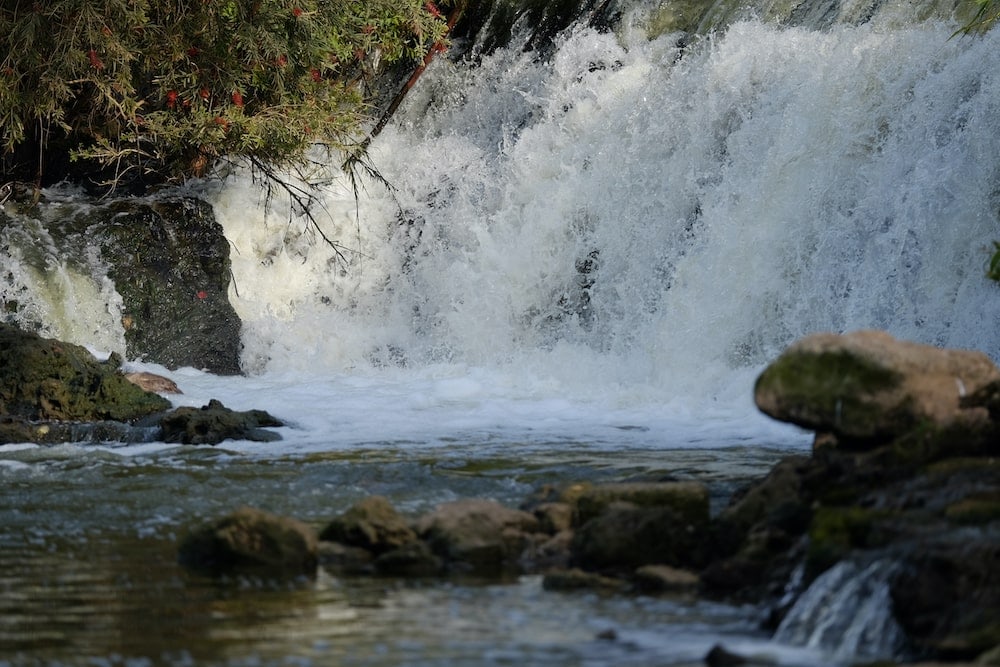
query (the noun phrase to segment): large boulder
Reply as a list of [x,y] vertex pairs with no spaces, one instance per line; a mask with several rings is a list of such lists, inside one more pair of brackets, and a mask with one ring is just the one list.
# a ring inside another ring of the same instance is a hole
[[964,350],[947,350],[912,342],[900,341],[882,331],[860,331],[842,335],[826,333],[812,335],[795,342],[761,374],[755,385],[754,396],[759,409],[772,417],[823,433],[833,434],[839,442],[861,445],[899,436],[920,427],[949,430],[974,430],[990,424],[987,408],[961,401],[1000,378],[1000,371],[984,353]]
[[0,322],[0,415],[35,421],[56,421],[75,422],[108,420],[131,422],[169,408],[170,402],[156,394],[147,392],[125,379],[118,369],[120,359],[114,356],[105,363],[101,363],[83,347],[39,336]]
[[91,226],[100,244],[102,258],[109,264],[109,274],[123,300],[123,323],[128,356],[156,362],[170,368],[189,366],[220,374],[239,374],[241,321],[227,299],[231,274],[228,242],[210,204],[194,198],[118,200],[90,213]]

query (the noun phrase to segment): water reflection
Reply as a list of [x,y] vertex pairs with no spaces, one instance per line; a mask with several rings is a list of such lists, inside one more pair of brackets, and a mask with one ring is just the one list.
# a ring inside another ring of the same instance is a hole
[[755,611],[683,600],[544,592],[536,576],[504,582],[338,578],[322,571],[315,579],[281,582],[240,579],[219,581],[183,572],[176,563],[176,540],[189,528],[244,503],[298,517],[318,527],[361,497],[377,492],[391,497],[404,511],[419,512],[443,500],[480,495],[514,505],[540,485],[573,479],[618,479],[669,476],[706,479],[718,490],[736,486],[749,476],[762,473],[782,453],[763,449],[649,452],[565,450],[476,458],[465,452],[359,452],[261,460],[220,450],[188,449],[125,457],[104,451],[53,449],[2,451],[0,457],[19,465],[0,465],[0,666],[43,665],[392,665],[591,664],[598,665],[699,664],[708,648],[721,637],[758,640]]

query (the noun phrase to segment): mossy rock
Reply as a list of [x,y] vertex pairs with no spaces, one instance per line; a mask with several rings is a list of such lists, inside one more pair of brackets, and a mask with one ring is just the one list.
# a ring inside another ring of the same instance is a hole
[[696,482],[624,482],[596,485],[583,489],[576,499],[576,525],[582,525],[601,514],[613,504],[623,502],[639,507],[669,507],[692,525],[704,526],[709,520],[709,494],[706,486]]
[[114,355],[105,363],[98,362],[88,350],[80,346],[38,336],[0,322],[0,414],[36,421],[73,421],[88,422],[106,420],[130,422],[170,408],[170,402],[159,395],[145,391],[125,379],[118,369],[120,359]]
[[813,573],[818,573],[828,568],[854,550],[876,548],[885,545],[889,540],[878,531],[878,522],[892,515],[890,512],[873,510],[854,506],[848,507],[820,507],[814,512],[809,528],[809,544],[807,552],[807,567]]
[[972,494],[948,506],[945,510],[945,515],[948,519],[957,523],[969,525],[983,525],[996,521],[1000,521],[1000,491],[992,491]]
[[966,350],[949,350],[896,339],[882,331],[860,331],[847,334],[815,334],[797,341],[764,370],[755,384],[754,397],[759,408],[769,416],[829,435],[839,448],[869,449],[907,434],[917,428],[946,434],[945,440],[953,439],[950,434],[972,434],[995,431],[986,407],[964,403],[963,397],[1000,378],[1000,369],[983,353]]
[[780,357],[761,374],[755,386],[755,396],[776,396],[773,409],[762,409],[772,416],[804,426],[820,429],[824,427],[859,438],[870,438],[906,430],[911,424],[901,424],[897,427],[885,424],[886,412],[885,406],[872,402],[869,397],[879,392],[897,387],[902,379],[900,375],[845,352],[829,352],[817,354],[806,352],[790,352]]

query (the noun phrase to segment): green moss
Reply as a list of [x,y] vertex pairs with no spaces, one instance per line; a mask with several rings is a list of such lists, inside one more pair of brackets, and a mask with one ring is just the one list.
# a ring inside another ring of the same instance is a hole
[[948,519],[962,524],[973,525],[981,525],[1000,520],[1000,491],[992,491],[970,495],[950,505],[945,509],[945,515]]
[[809,529],[809,545],[807,553],[807,567],[814,573],[822,571],[839,561],[850,551],[856,549],[874,548],[881,545],[878,535],[873,528],[877,521],[889,516],[889,512],[872,510],[856,507],[821,507],[815,511]]
[[886,407],[868,399],[877,393],[891,390],[900,384],[901,376],[897,373],[859,356],[844,351],[815,353],[791,351],[778,358],[759,377],[755,386],[755,394],[775,396],[780,408],[787,415],[773,415],[780,418],[787,417],[806,426],[833,426],[854,437],[870,437],[881,433],[886,416]]

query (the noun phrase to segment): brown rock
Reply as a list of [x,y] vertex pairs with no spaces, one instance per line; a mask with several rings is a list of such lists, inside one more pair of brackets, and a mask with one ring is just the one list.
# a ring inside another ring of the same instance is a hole
[[832,433],[839,440],[868,440],[902,435],[923,424],[932,424],[940,428],[981,426],[989,420],[986,408],[961,406],[961,399],[1000,378],[1000,372],[986,354],[973,351],[944,349],[898,340],[882,331],[860,331],[842,335],[828,333],[811,335],[794,343],[760,375],[755,386],[755,401],[761,410],[772,417],[818,431]]
[[420,518],[416,525],[417,534],[427,542],[435,553],[451,563],[462,563],[477,570],[496,570],[516,563],[528,541],[527,534],[539,532],[539,521],[529,513],[504,507],[493,501],[478,499],[468,499],[443,504],[427,515]]
[[700,580],[697,574],[688,570],[684,570],[664,565],[647,565],[637,569],[634,575],[635,585],[640,592],[653,593],[666,592],[664,593],[694,592],[699,588]]
[[377,555],[403,546],[417,539],[416,534],[386,498],[381,496],[372,496],[362,500],[331,522],[320,534],[320,539],[337,542],[366,549]]
[[182,541],[179,550],[179,562],[186,567],[218,575],[244,572],[267,576],[314,575],[318,563],[317,540],[308,526],[294,519],[279,516],[257,509],[247,507],[240,509],[213,523],[195,531]]
[[576,518],[577,525],[582,525],[601,514],[612,504],[624,502],[637,507],[668,507],[675,511],[682,519],[692,524],[701,524],[707,522],[709,515],[709,495],[706,486],[697,482],[626,482],[596,485],[582,490],[577,497],[576,504],[577,511]]
[[149,392],[160,393],[183,394],[174,381],[168,378],[148,372],[131,372],[124,374],[125,379],[132,383]]

